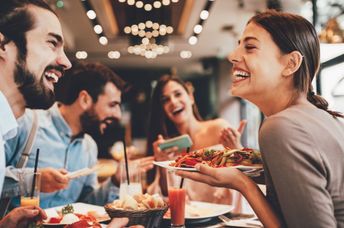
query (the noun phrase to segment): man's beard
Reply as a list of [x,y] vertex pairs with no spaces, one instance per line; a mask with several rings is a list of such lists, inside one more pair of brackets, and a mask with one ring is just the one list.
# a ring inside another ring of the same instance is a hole
[[102,122],[98,117],[95,112],[93,106],[91,109],[84,112],[80,117],[81,126],[83,134],[84,133],[86,133],[90,135],[94,138],[97,138],[101,136],[102,134],[100,128],[100,126]]
[[115,119],[117,118],[110,117],[100,120],[95,112],[93,106],[90,110],[86,111],[80,116],[80,120],[82,129],[83,132],[88,134],[93,138],[96,140],[108,135],[109,135],[109,131],[114,132],[115,132],[120,135],[120,132],[116,130],[117,131],[113,131],[114,129],[118,129],[120,125],[119,120]]
[[[26,103],[26,107],[34,109],[47,109],[51,107],[55,101],[55,96],[54,91],[47,88],[44,84],[44,75],[42,75],[39,81],[25,66],[25,62],[19,58],[14,72],[14,78],[19,90],[24,98]],[[51,68],[55,68],[57,67],[48,66]]]

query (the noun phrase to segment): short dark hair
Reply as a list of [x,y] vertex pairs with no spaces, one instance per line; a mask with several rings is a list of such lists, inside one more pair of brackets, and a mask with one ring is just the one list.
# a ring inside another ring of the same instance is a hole
[[75,102],[78,97],[80,92],[84,90],[88,92],[92,98],[94,102],[97,102],[98,96],[104,92],[105,85],[109,82],[113,83],[120,91],[124,91],[125,83],[116,73],[114,73],[111,69],[104,65],[99,63],[88,63],[84,64],[82,63],[74,62],[73,67],[69,70],[64,75],[55,86],[55,90],[56,100],[64,104],[69,105]]
[[28,10],[28,6],[31,5],[39,7],[50,11],[56,15],[52,8],[43,0],[7,0],[1,1],[0,12],[0,32],[4,35],[5,39],[0,44],[0,49],[6,44],[13,41],[17,47],[19,51],[19,58],[25,59],[27,51],[26,46],[27,42],[26,40],[25,33],[33,29],[35,25],[34,17]]

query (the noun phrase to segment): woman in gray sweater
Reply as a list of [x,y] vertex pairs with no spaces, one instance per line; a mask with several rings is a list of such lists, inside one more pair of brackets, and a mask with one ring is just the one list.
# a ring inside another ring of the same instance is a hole
[[314,93],[311,83],[318,70],[320,51],[318,38],[313,26],[305,19],[297,15],[272,11],[267,11],[250,19],[236,49],[230,54],[229,59],[233,64],[233,75],[232,94],[246,99],[257,105],[266,117],[259,132],[259,143],[262,154],[267,188],[267,196],[265,197],[254,182],[238,170],[230,168],[210,168],[203,165],[196,166],[200,172],[178,172],[182,176],[217,186],[221,186],[238,190],[244,195],[265,227],[344,227],[344,132],[343,115],[327,109],[328,103],[322,98]]

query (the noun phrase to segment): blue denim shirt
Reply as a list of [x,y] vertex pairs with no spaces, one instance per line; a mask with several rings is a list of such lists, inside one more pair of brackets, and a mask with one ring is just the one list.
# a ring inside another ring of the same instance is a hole
[[[95,142],[89,135],[85,134],[72,138],[71,130],[61,114],[56,103],[53,107],[46,111],[42,110],[36,110],[38,119],[38,127],[35,140],[26,167],[34,167],[36,152],[38,147],[40,150],[38,168],[49,167],[58,169],[63,168],[71,172],[87,167],[93,167],[97,161],[97,147]],[[70,180],[69,185],[66,189],[51,193],[41,193],[40,198],[40,207],[46,208],[69,204],[79,201],[89,203],[100,205],[111,202],[118,197],[118,188],[112,184],[110,179],[101,186],[99,186],[96,173]],[[18,136],[6,142],[5,147],[6,158],[8,169],[11,173],[15,174],[18,170],[14,168],[19,159],[32,124],[33,114],[32,110],[27,109],[24,115],[18,119],[19,129]]]

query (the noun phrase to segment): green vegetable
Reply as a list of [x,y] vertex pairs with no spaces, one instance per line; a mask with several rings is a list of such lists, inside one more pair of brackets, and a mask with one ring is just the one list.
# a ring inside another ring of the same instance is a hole
[[69,204],[67,205],[66,206],[62,208],[62,215],[65,215],[70,213],[74,213],[74,209],[72,205]]
[[205,150],[204,154],[206,157],[210,157],[217,151],[213,150]]

